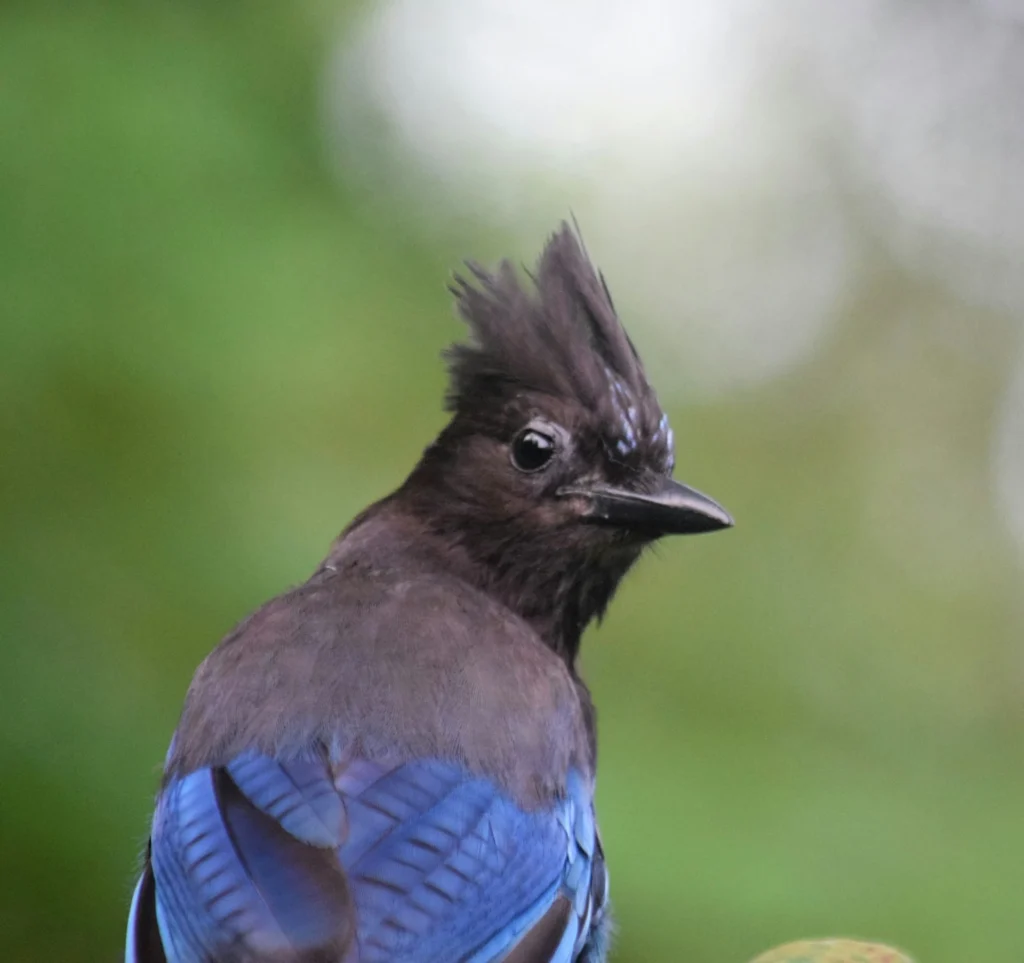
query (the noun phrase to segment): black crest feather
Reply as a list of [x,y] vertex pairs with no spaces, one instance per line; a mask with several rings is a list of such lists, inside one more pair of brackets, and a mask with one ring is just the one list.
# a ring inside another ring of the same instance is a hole
[[471,342],[452,346],[446,354],[451,378],[446,407],[457,413],[488,398],[507,397],[524,390],[577,402],[604,419],[618,437],[623,457],[641,442],[665,449],[665,459],[671,463],[672,436],[637,353],[617,315],[604,278],[589,259],[576,231],[565,221],[547,243],[534,274],[529,275],[533,290],[525,288],[511,263],[504,260],[493,273],[472,262],[467,264],[471,277],[456,275],[452,287],[458,312],[470,328]]

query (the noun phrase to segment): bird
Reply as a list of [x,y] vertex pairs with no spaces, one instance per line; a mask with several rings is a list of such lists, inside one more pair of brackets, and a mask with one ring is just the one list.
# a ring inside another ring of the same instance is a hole
[[673,479],[675,438],[577,226],[564,222],[550,235],[533,271],[518,271],[507,259],[490,271],[471,261],[449,286],[470,338],[448,349],[447,422],[400,486],[352,519],[309,580],[271,600],[237,625],[203,661],[192,679],[165,761],[148,840],[128,916],[125,963],[604,963],[613,933],[607,870],[594,807],[597,748],[595,709],[577,659],[585,628],[602,617],[626,571],[662,536],[724,530],[734,522],[717,501]]

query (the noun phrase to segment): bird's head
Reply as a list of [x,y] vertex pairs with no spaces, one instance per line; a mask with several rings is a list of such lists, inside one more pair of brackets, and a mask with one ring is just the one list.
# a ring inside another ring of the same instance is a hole
[[511,594],[519,610],[559,608],[555,618],[576,635],[592,616],[601,614],[617,583],[645,545],[662,536],[713,531],[733,524],[727,512],[710,498],[672,479],[674,452],[673,433],[632,344],[618,318],[602,276],[594,269],[573,230],[565,223],[547,244],[528,290],[507,261],[492,273],[470,264],[471,278],[456,276],[453,288],[459,313],[470,328],[472,340],[449,349],[451,421],[429,449],[406,485],[434,526],[469,555],[493,588]]

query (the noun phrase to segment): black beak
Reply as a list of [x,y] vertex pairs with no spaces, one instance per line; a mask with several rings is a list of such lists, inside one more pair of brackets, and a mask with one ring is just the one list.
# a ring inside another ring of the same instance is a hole
[[695,490],[666,477],[651,493],[602,485],[562,488],[559,495],[581,498],[588,503],[583,518],[593,522],[631,529],[654,537],[672,534],[694,534],[714,531],[730,527],[734,524],[730,514],[712,499]]

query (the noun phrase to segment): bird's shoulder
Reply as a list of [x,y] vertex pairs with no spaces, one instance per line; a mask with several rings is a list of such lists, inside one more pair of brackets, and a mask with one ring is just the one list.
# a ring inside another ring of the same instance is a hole
[[439,758],[453,761],[492,779],[524,803],[539,804],[563,792],[569,771],[591,772],[586,694],[566,664],[517,615],[461,579],[426,566],[355,552],[327,562],[308,582],[266,603],[230,633],[200,666],[192,682],[168,761],[168,776],[226,762],[238,754],[253,749],[280,757],[318,743],[371,758],[394,759]]

